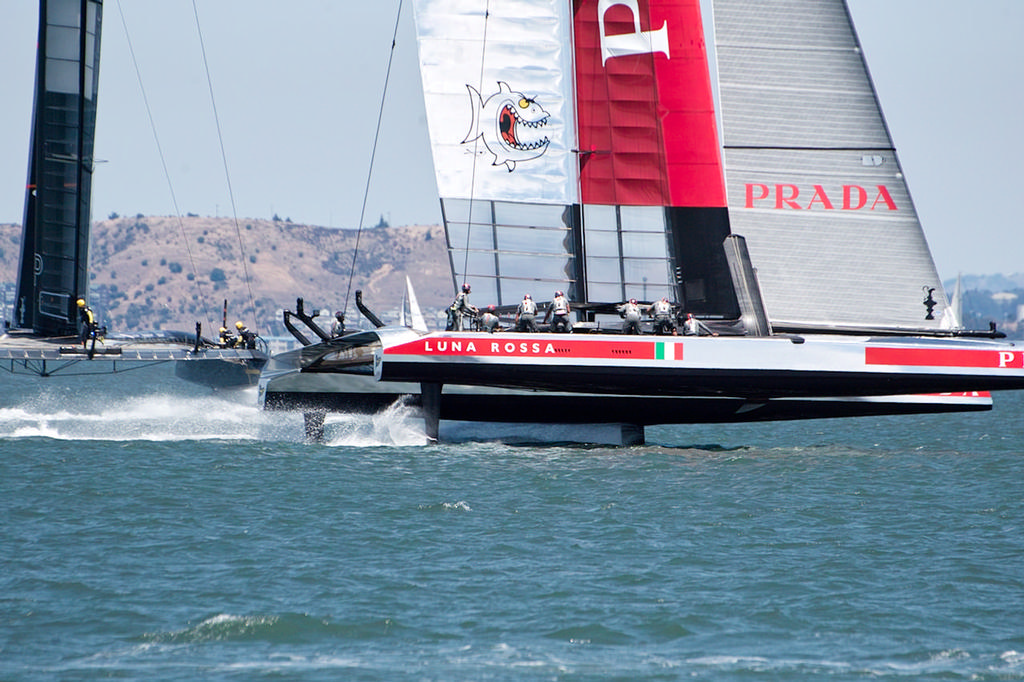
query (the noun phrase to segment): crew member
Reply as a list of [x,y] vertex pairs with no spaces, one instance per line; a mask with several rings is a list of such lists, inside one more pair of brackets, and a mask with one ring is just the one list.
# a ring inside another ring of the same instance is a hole
[[662,297],[660,300],[655,302],[649,310],[650,315],[654,318],[654,332],[658,335],[672,335],[675,330],[675,326],[672,321],[672,306],[666,297]]
[[688,335],[692,335],[699,336],[705,334],[714,336],[718,336],[718,333],[713,331],[705,324],[699,320],[690,312],[687,316],[685,323],[685,333]]
[[77,301],[81,326],[79,334],[79,341],[84,347],[88,339],[95,338],[97,329],[97,324],[94,313],[86,303],[84,299],[80,298]]
[[222,348],[233,348],[237,342],[237,339],[231,331],[227,328],[222,326],[219,331],[219,343]]
[[516,321],[516,332],[537,332],[535,318],[537,311],[537,306],[528,292],[517,308]]
[[239,347],[249,349],[255,349],[256,345],[255,341],[256,335],[247,328],[241,321],[237,321],[235,325],[238,337],[236,344]]
[[464,283],[460,291],[451,305],[448,310],[448,319],[446,327],[446,331],[462,331],[465,317],[472,319],[479,315],[479,310],[470,304],[468,298],[471,292],[471,288],[468,283]]
[[495,305],[490,305],[480,318],[481,329],[490,333],[501,330],[499,317],[495,313]]
[[569,303],[562,291],[556,291],[555,296],[552,301],[550,310],[552,314],[552,320],[549,330],[555,332],[569,332],[571,328],[569,317],[571,310]]
[[624,319],[623,328],[622,327],[623,334],[630,334],[637,335],[641,333],[640,323],[641,317],[641,309],[636,299],[632,298],[619,307],[619,315]]
[[332,324],[331,329],[331,335],[334,337],[342,337],[345,333],[345,315],[343,311],[337,311],[335,314],[335,319]]

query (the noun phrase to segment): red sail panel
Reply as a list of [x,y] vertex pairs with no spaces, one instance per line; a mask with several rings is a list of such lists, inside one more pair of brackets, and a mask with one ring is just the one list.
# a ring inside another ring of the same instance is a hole
[[684,207],[726,207],[725,188],[699,0],[574,0],[574,24],[582,202],[613,205],[654,205]]

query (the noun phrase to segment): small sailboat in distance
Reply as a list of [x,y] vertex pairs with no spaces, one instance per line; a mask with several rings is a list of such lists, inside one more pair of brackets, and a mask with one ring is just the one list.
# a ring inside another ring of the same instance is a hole
[[964,329],[963,316],[963,300],[962,277],[959,272],[954,287],[953,293],[949,301],[949,305],[942,315],[942,327],[945,329],[956,330],[960,330]]
[[[377,387],[417,385],[430,436],[441,419],[492,422],[618,423],[633,435],[649,424],[747,421],[990,409],[990,390],[1024,389],[1024,350],[992,333],[943,329],[939,320],[948,306],[844,0],[716,0],[713,6],[721,107],[716,113],[699,0],[512,0],[487,7],[449,0],[414,0],[427,119],[455,286],[470,281],[474,294],[508,313],[527,292],[541,302],[564,290],[575,317],[571,334],[431,332],[382,327],[351,341],[344,357],[370,356]],[[710,335],[623,335],[618,306],[632,298],[647,306],[660,299],[670,302],[679,334],[686,318]],[[365,373],[368,367],[336,362],[338,348],[308,348],[296,373],[320,375]],[[279,404],[302,403],[297,385],[266,377],[260,391]],[[867,309],[850,303],[870,299]]]
[[[400,311],[399,325],[407,327],[426,334],[429,330],[417,299],[411,280],[407,275],[405,279],[406,286]],[[408,316],[406,312],[408,308]]]

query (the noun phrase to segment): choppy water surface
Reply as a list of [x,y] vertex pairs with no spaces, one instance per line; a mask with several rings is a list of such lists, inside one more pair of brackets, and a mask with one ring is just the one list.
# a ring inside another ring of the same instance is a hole
[[331,419],[328,446],[301,444],[301,418],[258,412],[251,396],[209,396],[160,373],[73,385],[0,375],[0,554],[0,680],[130,679],[475,680],[889,680],[1024,680],[1024,485],[1020,436],[1024,394],[1006,394],[991,414],[650,430],[645,447],[526,446],[491,443],[421,446],[422,426],[399,408],[378,419]]

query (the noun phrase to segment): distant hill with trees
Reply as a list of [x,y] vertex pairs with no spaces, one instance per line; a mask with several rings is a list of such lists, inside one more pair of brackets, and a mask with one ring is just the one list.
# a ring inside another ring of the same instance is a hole
[[[329,326],[333,312],[343,306],[351,270],[355,267],[348,307],[350,320],[355,320],[354,290],[362,289],[365,302],[379,315],[396,314],[405,289],[405,274],[409,275],[427,317],[447,306],[454,294],[443,230],[440,226],[374,227],[360,232],[358,257],[353,260],[357,231],[296,224],[282,220],[214,218],[193,216],[136,216],[94,221],[90,245],[90,304],[110,330],[135,331],[158,329],[192,330],[196,321],[202,322],[205,335],[216,336],[226,298],[229,323],[241,319],[264,335],[285,335],[280,310],[295,308],[296,297],[304,298],[307,311],[322,308],[324,326]],[[0,283],[16,281],[22,228],[4,223],[0,227]]]

